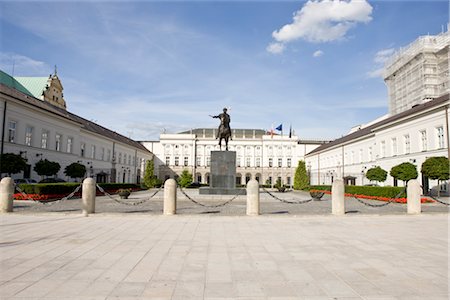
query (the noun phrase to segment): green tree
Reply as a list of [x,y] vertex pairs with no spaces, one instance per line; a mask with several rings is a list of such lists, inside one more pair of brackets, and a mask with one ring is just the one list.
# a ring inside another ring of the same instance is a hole
[[309,180],[306,169],[304,160],[303,162],[301,159],[298,163],[294,177],[294,184],[293,188],[296,190],[300,190],[305,189],[309,186]]
[[12,174],[20,173],[22,171],[26,168],[27,162],[21,155],[10,153],[4,153],[1,157],[2,164],[1,165],[1,173],[6,173],[10,176]]
[[183,170],[179,178],[178,179],[178,183],[181,187],[185,187],[189,186],[192,182],[192,175],[187,169]]
[[74,178],[81,178],[85,176],[86,171],[86,167],[82,164],[75,162],[65,167],[64,174],[69,177]]
[[386,181],[387,177],[387,171],[378,166],[370,169],[366,172],[366,178],[370,180],[371,181],[383,182]]
[[411,163],[407,162],[405,162],[391,168],[390,175],[395,178],[395,179],[404,181],[406,183],[410,180],[418,177],[418,173],[415,165]]
[[35,165],[33,169],[38,175],[43,176],[53,176],[57,174],[61,168],[60,164],[57,162],[50,161],[46,159],[42,160],[41,158]]
[[159,185],[161,183],[160,181],[154,173],[154,160],[152,159],[147,162],[144,174],[143,183],[144,186],[149,189]]
[[[449,158],[442,156],[440,157],[430,157],[422,164],[421,169],[421,173],[425,176],[429,178],[434,180],[438,180],[438,188],[441,182],[439,181],[448,180],[450,176],[449,173]],[[438,196],[440,196],[440,187],[438,189]]]

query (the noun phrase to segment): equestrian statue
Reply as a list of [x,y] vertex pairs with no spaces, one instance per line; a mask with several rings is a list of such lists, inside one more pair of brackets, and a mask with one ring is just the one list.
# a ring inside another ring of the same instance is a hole
[[225,141],[225,150],[228,151],[228,142],[231,137],[230,121],[230,117],[227,113],[227,108],[224,108],[222,113],[216,116],[209,115],[211,116],[209,117],[215,118],[219,118],[221,122],[219,126],[218,131],[215,139],[219,139],[219,142],[220,150],[222,150],[222,139],[226,140]]

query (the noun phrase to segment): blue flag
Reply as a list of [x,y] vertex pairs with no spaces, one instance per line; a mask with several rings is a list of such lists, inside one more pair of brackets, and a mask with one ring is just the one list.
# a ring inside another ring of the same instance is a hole
[[282,131],[282,124],[279,125],[279,126],[275,128],[276,130],[281,131]]

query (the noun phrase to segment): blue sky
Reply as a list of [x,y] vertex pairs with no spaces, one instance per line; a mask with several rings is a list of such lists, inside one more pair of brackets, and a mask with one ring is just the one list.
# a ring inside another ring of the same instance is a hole
[[440,33],[449,21],[449,4],[448,0],[432,1],[324,1],[154,1],[42,2],[0,1],[0,68],[10,74],[14,71],[14,76],[49,76],[56,63],[64,88],[64,95],[70,111],[137,140],[156,140],[162,131],[175,132],[201,127],[217,127],[217,120],[207,116],[220,113],[223,107],[230,108],[231,128],[248,128],[269,129],[282,123],[286,133],[290,125],[301,138],[333,139],[347,133],[352,126],[371,121],[387,112],[387,90],[380,73],[383,63],[389,55],[423,35]]

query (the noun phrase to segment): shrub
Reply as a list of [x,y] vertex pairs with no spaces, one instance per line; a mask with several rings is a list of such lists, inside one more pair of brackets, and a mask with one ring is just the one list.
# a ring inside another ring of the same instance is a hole
[[38,175],[43,176],[52,176],[57,174],[61,168],[60,164],[57,162],[50,161],[46,159],[42,160],[42,159],[37,162],[36,163],[33,169]]
[[66,166],[64,172],[65,175],[72,178],[81,178],[85,176],[86,171],[86,167],[82,164],[76,162]]
[[294,177],[294,184],[293,188],[296,190],[302,190],[307,188],[309,184],[309,180],[306,169],[304,160],[303,162],[301,159],[298,163]]
[[371,181],[383,182],[386,181],[387,175],[387,171],[378,166],[368,170],[366,173],[366,178],[370,180]]
[[0,157],[1,163],[1,173],[6,173],[9,175],[18,173],[22,171],[26,168],[26,160],[21,156],[17,154],[9,153],[5,153]]
[[[406,196],[404,192],[406,190],[402,187],[389,187],[367,186],[354,186],[346,185],[345,188],[345,193],[355,195],[360,195],[373,196],[390,198],[399,197],[404,197]],[[327,185],[323,185],[321,186],[311,186],[309,190],[318,191],[331,191],[331,186]]]
[[192,175],[187,169],[183,170],[181,175],[178,179],[178,183],[181,187],[185,187],[189,186],[192,182]]
[[402,181],[406,182],[412,179],[414,179],[418,177],[418,173],[415,165],[411,163],[407,162],[406,162],[393,167],[392,168],[389,174],[393,177],[398,180],[402,180]]

